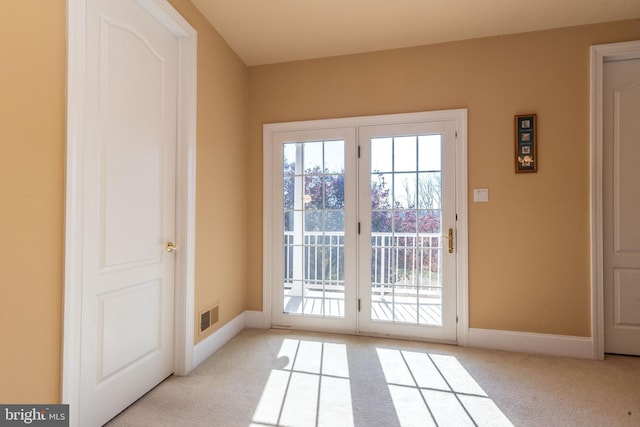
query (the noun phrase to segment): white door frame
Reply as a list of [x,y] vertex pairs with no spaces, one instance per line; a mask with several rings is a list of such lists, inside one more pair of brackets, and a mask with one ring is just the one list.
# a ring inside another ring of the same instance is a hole
[[593,359],[604,360],[604,283],[603,260],[603,137],[603,81],[604,77],[603,64],[608,61],[640,58],[640,41],[625,42],[591,46],[591,97],[590,110],[591,118],[590,141],[591,176],[591,196],[590,200],[591,220],[591,303],[592,323],[591,328],[593,343]]
[[457,332],[457,344],[465,347],[468,343],[469,322],[468,307],[468,215],[467,109],[456,109],[439,111],[344,118],[268,124],[263,125],[263,290],[263,308],[262,327],[271,328],[272,284],[272,241],[274,237],[272,231],[272,199],[273,183],[272,134],[276,132],[289,131],[301,131],[315,129],[365,126],[387,124],[399,124],[431,121],[454,120],[456,124],[456,206],[458,215],[456,240],[457,270],[457,311],[458,315]]
[[[176,241],[180,248],[176,255],[174,313],[174,375],[186,375],[193,369],[195,237],[196,95],[197,91],[196,84],[197,35],[193,27],[165,0],[135,0],[177,37],[179,49],[179,64],[176,171]],[[70,405],[71,425],[76,425],[79,419],[81,310],[83,234],[82,190],[84,140],[86,67],[86,5],[90,0],[67,0],[67,132],[66,155],[66,210],[65,227],[64,316],[62,365],[62,402]]]

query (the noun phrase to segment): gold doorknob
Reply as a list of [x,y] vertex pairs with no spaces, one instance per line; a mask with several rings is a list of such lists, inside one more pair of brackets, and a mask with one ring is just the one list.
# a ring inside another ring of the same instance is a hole
[[178,248],[177,247],[173,242],[167,242],[165,245],[165,250],[168,252],[173,252],[177,251]]

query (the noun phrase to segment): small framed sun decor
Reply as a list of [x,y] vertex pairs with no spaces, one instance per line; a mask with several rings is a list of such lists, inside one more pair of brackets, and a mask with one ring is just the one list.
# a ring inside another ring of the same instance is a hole
[[515,115],[515,173],[537,172],[537,166],[538,162],[537,153],[537,144],[536,135],[537,131],[536,122],[536,114],[528,114],[524,115]]

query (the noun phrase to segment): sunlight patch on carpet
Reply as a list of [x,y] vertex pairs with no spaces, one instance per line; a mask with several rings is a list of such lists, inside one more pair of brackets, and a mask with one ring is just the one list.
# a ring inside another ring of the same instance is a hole
[[253,426],[283,426],[318,427],[323,426],[332,427],[339,426],[354,427],[351,393],[346,346],[343,344],[284,339],[275,364],[282,366],[272,370],[253,417]]
[[512,427],[514,426],[457,359],[453,356],[380,348],[376,349],[399,422],[402,427],[425,426],[447,426],[458,427],[471,426]]

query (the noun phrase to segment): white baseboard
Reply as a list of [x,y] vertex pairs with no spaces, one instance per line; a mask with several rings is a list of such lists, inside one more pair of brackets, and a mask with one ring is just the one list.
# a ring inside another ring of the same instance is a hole
[[194,346],[193,357],[193,367],[194,369],[212,355],[234,337],[244,329],[246,328],[246,312],[243,312],[229,322],[213,333],[208,337]]
[[468,331],[468,339],[467,346],[473,347],[518,352],[532,353],[568,357],[594,359],[593,339],[589,337],[581,337],[556,335],[494,330],[470,328]]
[[267,323],[265,321],[264,315],[262,311],[245,311],[246,319],[246,327],[249,328],[268,329],[270,325]]
[[217,351],[239,333],[246,328],[267,328],[264,323],[263,312],[259,311],[245,311],[220,328],[205,339],[194,346],[193,357],[193,367],[194,369]]
[[[508,331],[470,328],[468,332],[467,346],[480,348],[568,357],[594,359],[593,339],[589,337],[581,337]],[[197,367],[239,333],[246,328],[268,328],[262,311],[245,311],[195,346],[193,353],[193,368]]]

